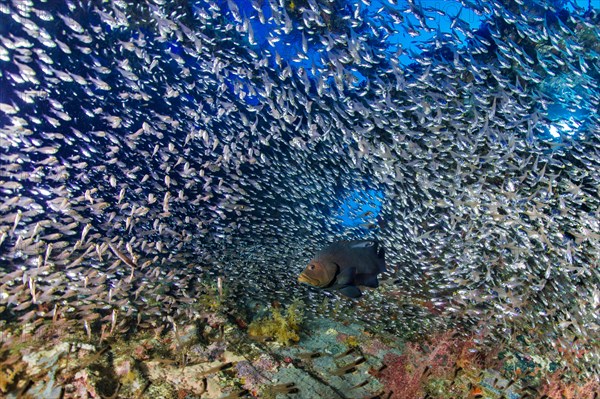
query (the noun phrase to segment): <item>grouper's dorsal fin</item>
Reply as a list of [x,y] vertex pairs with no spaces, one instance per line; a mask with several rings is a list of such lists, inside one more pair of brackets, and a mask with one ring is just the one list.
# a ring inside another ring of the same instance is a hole
[[377,242],[373,240],[363,240],[361,241],[357,241],[350,244],[350,248],[368,248],[373,247],[377,245]]

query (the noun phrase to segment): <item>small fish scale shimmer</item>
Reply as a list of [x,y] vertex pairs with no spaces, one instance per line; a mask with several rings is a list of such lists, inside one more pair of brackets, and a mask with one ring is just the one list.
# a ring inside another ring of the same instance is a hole
[[[203,284],[221,277],[239,301],[286,302],[303,297],[310,314],[328,297],[330,307],[349,306],[349,318],[390,331],[426,332],[431,327],[461,327],[483,346],[520,343],[514,338],[525,334],[537,350],[560,362],[562,350],[576,344],[583,354],[572,361],[585,376],[600,374],[598,350],[600,174],[599,153],[600,20],[596,11],[550,1],[468,1],[462,5],[482,17],[482,27],[474,28],[442,6],[392,2],[344,1],[252,2],[251,10],[232,1],[57,1],[39,2],[15,0],[0,4],[0,316],[5,330],[22,324],[31,332],[53,327],[98,332],[102,327],[119,332],[166,323],[169,318],[193,318],[193,304]],[[296,276],[316,251],[334,240],[377,238],[386,249],[387,280],[356,303],[297,284]],[[374,189],[383,192],[383,206],[376,229],[342,228],[333,214],[347,194]],[[403,298],[426,298],[435,305],[435,318],[406,303]],[[451,33],[444,32],[426,15],[435,10],[453,20]],[[407,37],[432,34],[416,47],[390,42],[394,32]],[[410,65],[400,64],[399,55],[410,56]]]

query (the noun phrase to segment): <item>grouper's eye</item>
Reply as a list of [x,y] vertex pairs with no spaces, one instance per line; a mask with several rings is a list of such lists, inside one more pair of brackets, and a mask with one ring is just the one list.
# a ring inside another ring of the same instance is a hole
[[315,268],[315,266],[313,265],[309,265],[309,270],[314,270]]

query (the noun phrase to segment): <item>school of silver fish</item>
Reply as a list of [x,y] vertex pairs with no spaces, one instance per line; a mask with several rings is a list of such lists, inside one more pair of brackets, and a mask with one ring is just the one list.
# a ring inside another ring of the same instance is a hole
[[[386,248],[388,280],[352,305],[351,319],[393,330],[416,328],[423,315],[397,298],[428,298],[438,312],[433,323],[449,327],[461,326],[484,346],[515,340],[520,336],[546,356],[564,362],[560,355],[575,347],[577,354],[572,360],[582,376],[600,375],[600,256],[600,18],[595,11],[572,4],[567,12],[547,0],[462,0],[460,10],[444,11],[443,3],[427,7],[419,1],[365,0],[253,0],[248,10],[233,1],[109,0],[52,1],[12,0],[0,3],[0,327],[18,323],[33,331],[53,326],[117,333],[164,324],[173,318],[195,317],[193,304],[203,284],[221,278],[242,301],[287,301],[302,296],[312,311],[327,297],[333,305],[350,300],[299,285],[296,277],[317,249],[338,239],[378,238]],[[384,193],[383,209],[367,234],[363,227],[340,229],[334,210],[345,193],[376,188]],[[486,32],[473,28],[459,17],[464,8],[487,20]],[[427,34],[418,51],[388,40],[396,34],[417,38]],[[451,18],[450,31],[439,28],[431,13]],[[551,117],[557,103],[570,116],[562,121]],[[255,28],[259,23],[269,27],[264,39]],[[398,61],[402,53],[415,60],[409,66]]]

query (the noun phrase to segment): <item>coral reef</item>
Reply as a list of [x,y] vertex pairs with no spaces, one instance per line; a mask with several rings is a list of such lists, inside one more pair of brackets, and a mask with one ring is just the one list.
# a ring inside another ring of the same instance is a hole
[[271,373],[265,374],[263,370],[262,374],[260,370],[256,365],[249,361],[242,361],[237,363],[236,368],[238,378],[240,378],[243,387],[253,394],[258,394],[261,386],[270,382]]
[[[268,315],[259,316],[246,330],[234,319],[217,312],[211,318],[200,316],[201,320],[187,323],[173,319],[158,328],[125,336],[88,340],[87,334],[73,334],[46,340],[7,338],[0,350],[0,396],[57,399],[116,397],[127,399],[150,397],[170,399],[220,399],[228,397],[283,398],[300,398],[304,399],[380,397],[410,399],[427,397],[433,399],[461,398],[468,399],[518,399],[526,394],[532,399],[592,399],[600,387],[598,380],[580,382],[566,376],[565,369],[540,356],[513,352],[499,347],[488,353],[479,352],[476,338],[464,336],[455,331],[445,331],[414,341],[405,341],[394,335],[367,331],[358,323],[344,323],[325,318],[304,318],[300,301],[285,309],[273,308]],[[282,344],[275,345],[251,338],[257,325],[263,328],[258,335],[273,338]],[[208,319],[219,321],[213,327],[206,323]]]
[[539,394],[544,395],[549,399],[589,399],[596,398],[600,393],[600,381],[598,378],[584,383],[569,381],[564,378],[561,370],[557,370],[544,378],[539,389]]
[[409,399],[422,397],[426,394],[433,398],[443,398],[447,396],[466,394],[463,385],[477,385],[479,381],[475,378],[466,384],[460,383],[453,383],[459,374],[469,376],[476,367],[475,356],[469,350],[473,345],[472,341],[458,338],[453,330],[431,336],[427,342],[411,342],[406,344],[403,353],[399,355],[391,352],[385,355],[383,361],[386,368],[380,372],[372,373],[384,383],[386,391],[391,393],[391,398]]
[[413,366],[410,364],[408,355],[403,355],[389,354],[384,357],[384,363],[387,367],[383,370],[381,374],[377,375],[384,383],[387,390],[393,394],[393,397],[410,399],[422,396],[421,393],[421,385],[420,376],[416,376]]
[[385,344],[380,339],[375,338],[369,339],[363,344],[362,349],[363,353],[367,355],[374,356],[378,356],[382,353],[389,352],[391,348],[390,346]]
[[199,309],[206,312],[211,315],[223,310],[223,308],[229,304],[230,296],[230,288],[226,285],[222,285],[221,279],[216,282],[206,282],[201,285],[200,294],[196,297],[198,310]]
[[253,321],[248,327],[248,335],[261,338],[271,338],[283,345],[287,345],[298,342],[300,338],[299,334],[300,330],[300,326],[303,319],[303,313],[300,301],[294,301],[289,306],[283,315],[279,308],[272,308],[270,316],[261,317]]
[[0,367],[0,393],[5,394],[16,387],[17,383],[19,382],[20,376],[24,371],[27,366],[21,361],[19,356],[13,356],[12,358],[2,359],[2,367]]
[[340,333],[336,338],[338,342],[340,342],[348,346],[349,347],[358,347],[359,345],[358,339],[357,336]]

